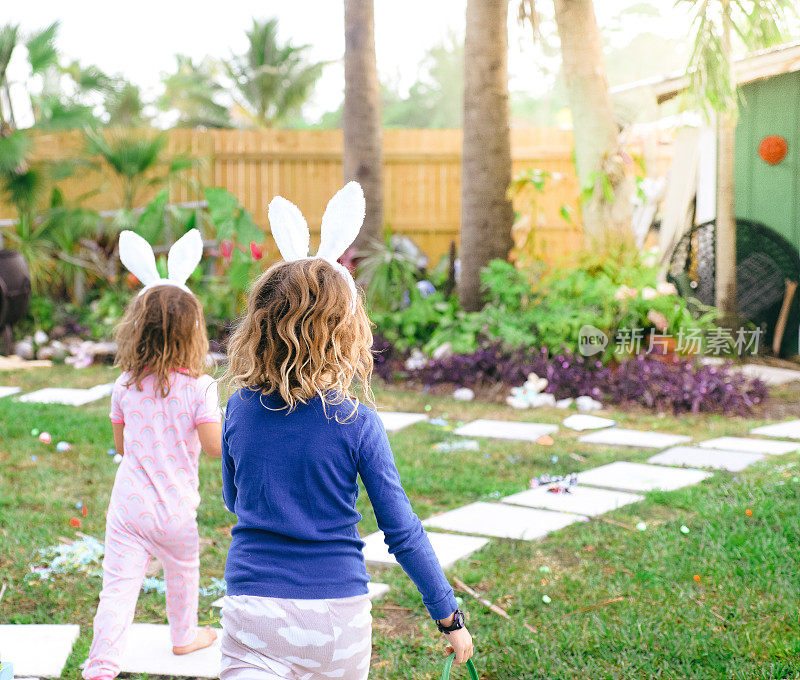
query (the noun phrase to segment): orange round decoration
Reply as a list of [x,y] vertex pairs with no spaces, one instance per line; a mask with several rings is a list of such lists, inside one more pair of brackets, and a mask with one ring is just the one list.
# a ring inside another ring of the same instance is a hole
[[785,139],[779,136],[767,136],[761,142],[759,146],[759,156],[766,162],[773,165],[780,163],[786,156],[788,149],[788,145]]

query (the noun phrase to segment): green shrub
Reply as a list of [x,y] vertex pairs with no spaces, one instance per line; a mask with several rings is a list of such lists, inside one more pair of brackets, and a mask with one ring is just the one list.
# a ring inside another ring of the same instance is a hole
[[467,313],[461,309],[455,296],[446,300],[440,292],[425,298],[412,294],[408,307],[391,312],[374,312],[371,316],[377,327],[376,332],[402,351],[418,347],[428,354],[444,343],[450,343],[455,354],[473,352],[484,342],[498,342],[510,348],[529,347],[546,347],[552,351],[578,352],[580,328],[591,325],[606,333],[611,340],[602,359],[610,360],[615,348],[615,338],[620,329],[642,329],[645,339],[651,328],[658,328],[658,332],[675,336],[682,330],[695,329],[705,330],[713,325],[715,310],[683,298],[665,286],[657,287],[657,268],[644,264],[638,254],[607,255],[603,257],[584,258],[579,267],[557,269],[532,285],[523,273],[504,261],[494,260],[481,272],[485,305],[479,312]]

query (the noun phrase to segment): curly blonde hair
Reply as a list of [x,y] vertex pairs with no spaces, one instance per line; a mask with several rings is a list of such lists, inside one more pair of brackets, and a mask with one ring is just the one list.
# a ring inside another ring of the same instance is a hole
[[347,400],[353,409],[345,420],[356,414],[358,399],[350,390],[353,380],[359,382],[364,399],[373,404],[370,381],[373,366],[371,327],[360,296],[353,312],[351,292],[347,283],[331,264],[319,257],[274,264],[254,282],[248,297],[246,312],[228,342],[228,368],[222,380],[231,391],[249,387],[266,395],[278,391],[290,412],[300,403],[304,404],[319,395],[324,404],[338,405]]
[[209,347],[202,307],[195,296],[175,286],[169,285],[160,285],[147,290],[133,299],[129,304],[122,320],[115,329],[115,337],[118,347],[115,365],[131,374],[125,386],[135,385],[137,389],[141,389],[142,380],[150,375],[154,376],[156,392],[165,398],[170,388],[170,373],[179,370],[193,377],[198,377],[204,373]]

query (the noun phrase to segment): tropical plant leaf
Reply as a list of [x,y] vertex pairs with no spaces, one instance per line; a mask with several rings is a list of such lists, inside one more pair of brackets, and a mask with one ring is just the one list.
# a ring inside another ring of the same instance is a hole
[[41,73],[50,67],[58,65],[58,54],[54,43],[56,34],[60,23],[56,21],[40,31],[33,33],[26,43],[28,51],[28,59],[33,73]]

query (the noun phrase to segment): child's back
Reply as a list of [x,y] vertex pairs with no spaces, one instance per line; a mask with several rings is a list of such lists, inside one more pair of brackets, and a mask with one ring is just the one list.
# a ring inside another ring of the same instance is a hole
[[428,541],[402,487],[382,423],[374,410],[360,404],[355,414],[349,401],[338,406],[324,405],[318,396],[288,412],[279,394],[262,395],[252,390],[239,390],[228,402],[223,438],[223,480],[226,505],[237,517],[226,568],[228,593],[283,598],[340,598],[366,594],[368,582],[357,525],[362,516],[354,509],[359,491],[357,478],[360,474],[391,551],[397,554],[408,574],[422,587],[424,604],[439,618],[446,618],[455,608],[451,587],[441,573]]
[[219,423],[220,417],[216,384],[210,376],[204,375],[197,378],[175,370],[170,376],[169,392],[164,396],[157,388],[154,376],[145,377],[138,388],[127,371],[116,380],[112,395],[110,418],[112,423],[123,424],[124,456],[117,473],[108,514],[135,523],[140,531],[146,531],[149,526],[172,530],[194,520],[200,500],[198,489],[198,467],[201,448],[197,425],[205,423]]

